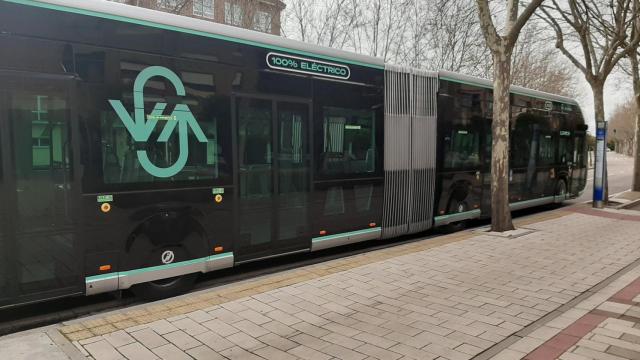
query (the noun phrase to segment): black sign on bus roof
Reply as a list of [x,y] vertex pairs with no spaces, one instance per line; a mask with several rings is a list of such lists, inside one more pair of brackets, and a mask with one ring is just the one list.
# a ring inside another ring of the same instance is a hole
[[318,76],[334,78],[346,80],[350,78],[350,69],[348,66],[322,61],[271,52],[267,54],[266,59],[267,64],[270,68]]

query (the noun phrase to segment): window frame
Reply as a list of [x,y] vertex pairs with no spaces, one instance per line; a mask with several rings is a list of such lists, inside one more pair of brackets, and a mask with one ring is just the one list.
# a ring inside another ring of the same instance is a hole
[[272,33],[272,26],[273,16],[270,12],[262,10],[257,10],[254,15],[252,29],[258,31],[268,33]]
[[[214,19],[215,15],[215,11],[214,0],[192,0],[192,11],[193,15],[201,17],[208,19]],[[210,6],[205,6],[206,4],[210,4]],[[205,11],[208,9],[210,11]]]
[[225,1],[224,6],[224,23],[230,25],[240,27],[242,26],[244,17],[244,11],[241,5],[235,2],[229,1]]

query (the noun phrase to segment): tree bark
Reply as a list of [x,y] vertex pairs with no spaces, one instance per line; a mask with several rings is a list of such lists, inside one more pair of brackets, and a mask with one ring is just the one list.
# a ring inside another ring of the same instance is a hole
[[605,121],[604,98],[604,93],[603,88],[604,82],[597,80],[593,80],[591,84],[594,100],[594,107],[595,117],[596,121]]
[[509,206],[509,138],[510,110],[511,56],[510,52],[495,52],[493,56],[494,87],[493,92],[492,148],[491,173],[491,231],[502,232],[514,229]]
[[634,133],[633,153],[634,165],[632,179],[632,191],[640,191],[640,72],[637,52],[633,51],[629,56],[632,66],[632,71],[634,94],[636,109],[636,117]]

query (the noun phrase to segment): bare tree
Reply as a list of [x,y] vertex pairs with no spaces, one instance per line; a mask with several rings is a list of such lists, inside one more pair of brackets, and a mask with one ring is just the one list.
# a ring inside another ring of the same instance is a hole
[[512,84],[528,88],[571,97],[575,96],[576,88],[576,82],[575,69],[553,46],[549,46],[548,33],[540,25],[533,21],[529,21],[523,29],[519,39],[513,51],[512,60]]
[[[554,30],[556,34],[556,47],[570,60],[572,64],[582,72],[593,93],[595,118],[597,122],[605,121],[604,100],[604,86],[607,79],[618,63],[622,58],[629,55],[636,50],[640,41],[639,20],[637,14],[638,0],[566,0],[561,3],[556,0],[552,0],[551,5],[542,7],[543,18]],[[605,168],[605,202],[608,194]],[[568,48],[575,44],[577,48]]]
[[493,59],[493,106],[492,139],[491,182],[491,201],[492,231],[502,232],[514,229],[510,212],[508,192],[509,142],[510,94],[512,53],[522,28],[544,0],[532,0],[520,15],[518,10],[519,4],[518,0],[507,0],[505,13],[506,17],[503,35],[499,33],[493,19],[488,0],[476,0],[480,19],[480,26]]
[[429,20],[430,26],[428,30],[428,43],[430,51],[428,57],[427,68],[439,69],[465,73],[482,77],[489,77],[491,68],[491,56],[482,38],[476,35],[481,31],[478,19],[477,9],[474,0],[439,0],[438,4],[432,8]]
[[[623,71],[631,75],[632,78],[634,94],[635,114],[632,131],[633,135],[632,154],[634,161],[631,191],[640,191],[640,69],[638,57],[639,45],[635,45],[628,54],[628,56],[631,67],[629,68],[622,66]],[[634,26],[631,30],[631,38],[637,36],[638,27]],[[637,7],[638,3],[634,1],[634,8],[635,16],[640,16],[637,11],[640,11]]]
[[610,135],[609,140],[615,144],[615,151],[622,154],[630,156],[633,154],[633,146],[635,133],[637,113],[637,107],[634,99],[630,99],[630,100],[618,106],[611,115],[609,122]]
[[285,24],[292,23],[291,30],[291,34],[283,27],[282,34],[285,36],[290,37],[294,36],[304,42],[311,42],[310,39],[312,28],[311,19],[315,18],[314,0],[290,0],[287,5],[283,25]]
[[285,8],[283,33],[285,36],[324,46],[342,49],[351,41],[354,30],[359,20],[359,2],[355,0],[330,0],[326,1],[310,0],[290,0]]
[[[191,3],[191,0],[158,0],[158,7],[164,11],[176,14],[180,14],[187,5]],[[134,0],[130,2],[134,5],[139,6],[138,2]]]
[[[629,55],[630,60],[632,67],[632,76],[634,93],[635,107],[636,105],[635,114],[635,119],[633,132],[634,138],[633,153],[634,163],[632,179],[632,184],[631,191],[640,191],[640,73],[638,57],[638,50],[636,47]],[[633,31],[637,31],[636,27]]]
[[358,12],[358,21],[354,29],[351,44],[355,51],[382,58],[386,61],[398,62],[398,54],[407,34],[407,19],[411,6],[413,0],[369,0],[365,2],[360,1],[360,6]]

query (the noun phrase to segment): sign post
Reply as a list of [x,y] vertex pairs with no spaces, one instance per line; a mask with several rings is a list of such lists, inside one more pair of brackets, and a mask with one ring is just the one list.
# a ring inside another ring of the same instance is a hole
[[605,172],[606,140],[607,123],[603,121],[597,121],[596,125],[596,149],[595,156],[594,177],[593,200],[593,208],[603,208],[605,201],[604,197],[605,195],[604,187],[605,183]]

